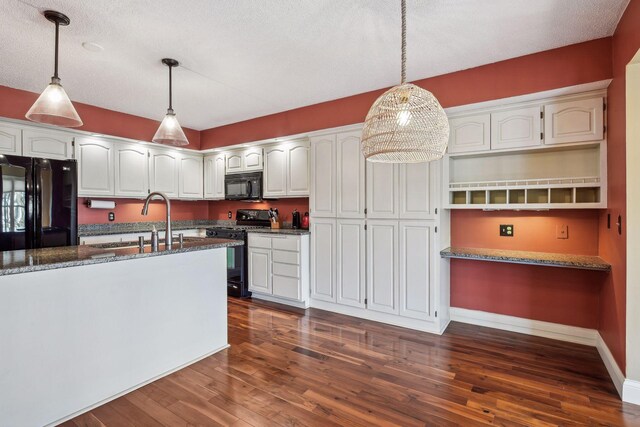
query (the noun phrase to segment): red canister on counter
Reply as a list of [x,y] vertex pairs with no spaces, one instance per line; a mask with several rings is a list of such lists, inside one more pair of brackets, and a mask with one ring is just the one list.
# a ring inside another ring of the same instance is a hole
[[309,212],[305,212],[303,218],[302,216],[301,228],[304,229],[309,229]]

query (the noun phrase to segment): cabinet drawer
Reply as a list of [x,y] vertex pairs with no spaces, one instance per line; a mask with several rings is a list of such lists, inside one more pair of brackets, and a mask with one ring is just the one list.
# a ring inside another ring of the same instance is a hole
[[300,300],[300,291],[299,280],[295,278],[286,277],[275,275],[273,275],[272,285],[273,295],[293,299]]
[[273,249],[276,249],[288,251],[294,251],[298,252],[300,250],[299,237],[273,237]]
[[248,247],[271,249],[271,238],[266,236],[251,234],[251,232],[248,236]]
[[300,265],[300,256],[298,252],[283,251],[277,250],[273,250],[272,258],[274,262],[278,262],[282,263]]
[[279,263],[274,261],[273,266],[273,274],[276,275],[285,276],[295,278],[300,278],[300,267],[296,265]]

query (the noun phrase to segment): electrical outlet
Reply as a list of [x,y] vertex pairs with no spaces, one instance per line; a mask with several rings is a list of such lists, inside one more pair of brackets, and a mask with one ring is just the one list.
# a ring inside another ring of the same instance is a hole
[[113,212],[109,212],[108,216],[108,220],[112,222],[113,221],[115,221],[115,213]]
[[228,219],[232,219],[232,211],[228,211]]
[[559,239],[568,239],[568,226],[564,224],[560,225],[556,225],[556,238]]
[[514,227],[515,226],[506,224],[508,225],[501,224],[500,227],[500,236],[507,237],[513,237],[514,235]]

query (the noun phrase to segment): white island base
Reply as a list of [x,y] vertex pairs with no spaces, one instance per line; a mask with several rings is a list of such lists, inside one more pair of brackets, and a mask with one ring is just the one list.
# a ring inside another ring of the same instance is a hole
[[0,424],[8,427],[54,425],[228,347],[227,322],[226,248],[220,248],[9,275],[0,277]]

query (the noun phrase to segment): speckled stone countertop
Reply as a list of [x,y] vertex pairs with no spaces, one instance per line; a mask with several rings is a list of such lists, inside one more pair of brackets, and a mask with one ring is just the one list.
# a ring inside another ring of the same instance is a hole
[[159,252],[150,252],[150,246],[145,247],[145,252],[140,253],[137,246],[125,247],[120,242],[119,247],[105,248],[100,245],[86,245],[10,251],[0,252],[0,276],[46,270],[134,259],[138,258],[167,255],[188,252],[243,245],[243,241],[214,238],[191,238],[180,247],[178,243],[174,243],[172,250],[164,250],[164,244],[161,243]]
[[246,231],[250,233],[273,234],[277,234],[298,235],[307,235],[311,232],[307,229],[280,228],[278,229],[264,228],[258,229],[250,229]]
[[506,250],[475,248],[469,248],[449,247],[440,252],[441,256],[445,258],[457,258],[510,263],[560,267],[601,271],[611,271],[611,266],[599,257],[593,256],[536,252]]
[[[153,222],[120,223],[92,224],[78,224],[78,234],[80,237],[101,235],[118,234],[124,234],[146,232],[150,232],[155,226],[157,230],[164,231],[165,227],[165,221],[159,221]],[[221,221],[213,220],[181,220],[177,221],[172,221],[172,230],[185,230],[190,229],[205,228],[216,225],[220,225]]]

